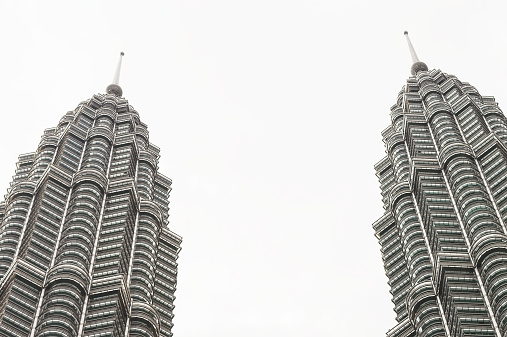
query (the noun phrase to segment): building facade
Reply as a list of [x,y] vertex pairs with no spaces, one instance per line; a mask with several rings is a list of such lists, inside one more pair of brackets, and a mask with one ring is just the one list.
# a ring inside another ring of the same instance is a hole
[[122,96],[122,89],[118,84],[121,56],[114,82],[108,87],[105,94],[98,94],[80,104],[62,118],[56,127],[45,130],[36,152],[19,156],[16,173],[4,201],[0,205],[0,336],[26,337],[43,336],[131,336],[170,337],[171,333],[177,273],[177,260],[182,238],[168,229],[168,199],[171,188],[171,180],[158,172],[159,148],[150,143],[147,127],[140,119],[138,113]]
[[407,36],[413,60],[412,75],[399,93],[396,103],[391,109],[391,124],[382,133],[387,155],[375,167],[381,186],[384,215],[372,225],[381,246],[382,256],[398,324],[386,334],[391,337],[426,336],[507,336],[507,120],[493,97],[483,96],[471,85],[439,70],[431,70],[418,59]]

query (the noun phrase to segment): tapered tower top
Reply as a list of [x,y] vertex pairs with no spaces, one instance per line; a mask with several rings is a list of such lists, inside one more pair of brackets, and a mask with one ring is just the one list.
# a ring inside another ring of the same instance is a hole
[[419,61],[419,60],[416,53],[414,48],[408,35],[408,31],[405,31],[404,34],[406,37],[413,63],[411,70],[412,75],[416,75],[418,71],[427,71],[428,69],[427,65],[423,62]]
[[122,89],[119,85],[119,81],[121,68],[122,58],[124,56],[124,52],[121,52],[120,55],[115,74],[113,79],[113,83],[109,85],[106,89],[107,94],[113,94],[119,97],[121,97],[123,93]]

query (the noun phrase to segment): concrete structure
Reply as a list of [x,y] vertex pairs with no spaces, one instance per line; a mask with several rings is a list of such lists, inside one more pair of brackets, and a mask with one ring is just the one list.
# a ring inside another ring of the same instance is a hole
[[80,104],[61,119],[57,127],[45,130],[36,152],[19,156],[16,173],[0,210],[0,336],[26,337],[39,336],[171,336],[178,255],[182,238],[168,229],[168,199],[172,181],[158,172],[159,148],[149,142],[147,126],[141,122],[138,113],[122,96],[122,90],[118,83],[122,56],[112,85],[108,86],[106,94],[98,94]]

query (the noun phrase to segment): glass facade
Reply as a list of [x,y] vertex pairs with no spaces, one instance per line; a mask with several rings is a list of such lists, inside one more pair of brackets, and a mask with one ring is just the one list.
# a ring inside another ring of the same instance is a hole
[[147,126],[141,122],[138,113],[121,95],[121,88],[117,86],[107,94],[98,94],[80,104],[61,119],[57,127],[45,130],[36,152],[19,156],[16,172],[4,201],[0,205],[0,336],[25,337],[40,336],[160,336],[170,337],[171,333],[177,276],[177,261],[182,238],[168,229],[168,199],[171,188],[171,180],[158,172],[159,148],[149,142]]
[[391,108],[391,125],[382,132],[387,155],[374,166],[381,186],[385,214],[372,225],[381,246],[382,256],[398,324],[386,334],[391,337],[426,336],[507,336],[507,120],[493,98],[480,95],[474,87],[438,70],[422,69],[410,77],[398,96],[396,104]]

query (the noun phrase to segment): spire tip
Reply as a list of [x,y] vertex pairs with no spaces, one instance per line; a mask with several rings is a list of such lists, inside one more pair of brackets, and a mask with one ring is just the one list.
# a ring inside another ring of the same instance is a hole
[[405,31],[404,34],[407,40],[408,45],[412,59],[413,63],[411,70],[412,75],[416,75],[419,71],[427,71],[428,69],[427,65],[423,62],[422,62],[418,59],[417,55],[408,35],[408,31]]

